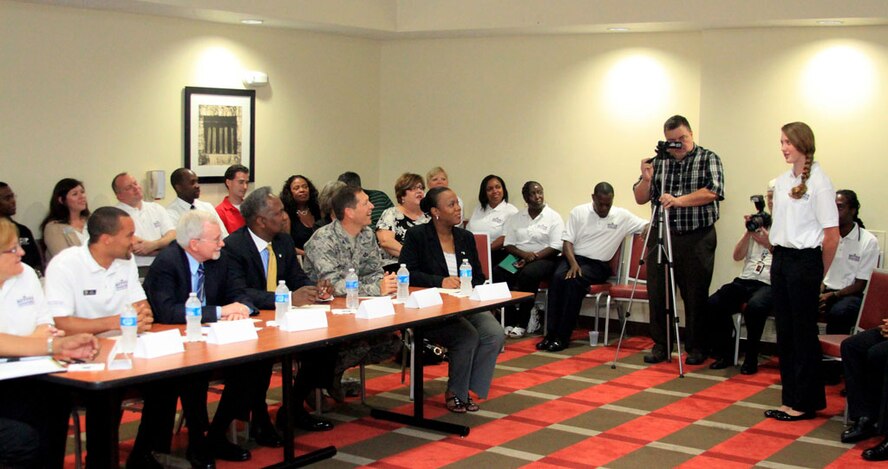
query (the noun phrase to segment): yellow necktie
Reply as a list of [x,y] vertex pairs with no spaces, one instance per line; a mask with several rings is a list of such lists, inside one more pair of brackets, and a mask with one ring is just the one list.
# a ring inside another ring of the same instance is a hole
[[277,278],[276,257],[271,244],[269,243],[267,246],[268,255],[267,276],[267,291],[272,292],[276,291],[277,283]]

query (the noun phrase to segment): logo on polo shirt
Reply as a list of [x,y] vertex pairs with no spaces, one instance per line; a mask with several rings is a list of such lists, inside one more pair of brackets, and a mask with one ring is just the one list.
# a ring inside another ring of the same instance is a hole
[[502,217],[493,217],[495,218],[491,218],[491,221],[495,223],[501,224],[504,222]]
[[615,223],[611,222],[607,224],[607,228],[613,230],[617,229],[618,227],[619,226]]
[[31,306],[35,304],[35,301],[33,296],[24,296],[21,298],[16,300],[17,306],[20,308],[28,306]]
[[124,279],[122,279],[116,282],[114,287],[116,291],[123,291],[127,289],[128,287],[128,280]]
[[849,254],[848,259],[853,262],[859,262],[860,260],[860,256],[856,255],[858,254]]
[[154,227],[159,229],[160,227],[160,222],[158,221],[156,221],[153,223]]

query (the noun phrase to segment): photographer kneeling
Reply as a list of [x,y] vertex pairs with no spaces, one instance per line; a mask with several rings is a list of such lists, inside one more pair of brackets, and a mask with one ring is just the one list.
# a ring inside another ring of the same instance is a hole
[[[732,365],[732,346],[731,333],[733,326],[731,319],[732,315],[739,312],[742,305],[747,304],[743,312],[747,330],[747,345],[745,357],[741,370],[741,374],[753,374],[757,373],[758,353],[761,337],[767,317],[772,314],[773,303],[770,282],[770,270],[772,259],[768,230],[771,224],[771,216],[764,210],[765,202],[761,195],[751,196],[758,212],[744,217],[747,230],[735,246],[733,256],[735,261],[744,260],[744,266],[741,274],[730,283],[724,285],[708,299],[708,316],[711,328],[711,352],[716,360],[710,365],[710,369],[722,369]],[[773,189],[773,185],[769,185],[768,204],[770,210]]]

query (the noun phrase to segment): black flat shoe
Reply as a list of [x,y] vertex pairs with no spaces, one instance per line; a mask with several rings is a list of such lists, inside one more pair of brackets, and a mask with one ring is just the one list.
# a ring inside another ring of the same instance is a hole
[[204,446],[192,445],[190,444],[186,452],[186,458],[193,469],[215,469],[216,466],[214,458],[210,455],[208,449]]
[[690,352],[685,360],[685,364],[690,365],[699,365],[703,363],[706,359],[706,355],[700,352]]
[[645,355],[643,359],[645,363],[654,364],[659,363],[665,361],[667,357],[665,351],[659,349],[655,347],[650,354]]
[[126,468],[145,469],[163,469],[164,466],[158,462],[154,456],[149,452],[147,453],[131,453],[126,462]]
[[780,413],[774,417],[776,420],[789,422],[814,419],[816,417],[816,413],[814,411],[810,411],[804,413],[800,415],[792,415],[782,411],[782,416]]
[[263,424],[252,424],[250,427],[250,436],[255,440],[258,445],[266,447],[275,448],[283,446],[283,440],[280,435],[271,424],[270,422]]
[[333,429],[333,424],[325,419],[318,418],[305,412],[303,412],[294,416],[294,427],[307,431],[316,432],[329,431]]
[[732,366],[731,361],[725,358],[717,358],[709,367],[710,369],[717,370],[724,369]]
[[566,343],[558,339],[550,341],[547,350],[550,352],[559,352],[567,348]]
[[888,438],[885,438],[881,443],[875,446],[870,448],[863,451],[862,456],[864,460],[871,461],[883,461],[888,460]]
[[781,416],[789,416],[784,411],[777,409],[769,409],[764,412],[764,416],[768,418],[778,419]]
[[551,344],[552,341],[547,338],[544,338],[543,340],[535,345],[536,350],[548,350],[548,348]]
[[757,373],[758,369],[758,365],[757,360],[745,360],[740,369],[740,373],[744,375],[752,375]]
[[851,427],[842,432],[841,437],[842,443],[855,443],[870,438],[876,434],[875,423],[869,416],[863,416],[858,419]]
[[227,461],[238,462],[250,460],[251,456],[250,451],[223,438],[219,438],[217,439],[211,439],[209,444],[211,453],[215,458]]

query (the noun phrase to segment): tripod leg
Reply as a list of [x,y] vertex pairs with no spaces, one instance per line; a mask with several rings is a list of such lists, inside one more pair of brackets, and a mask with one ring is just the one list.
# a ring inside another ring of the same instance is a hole
[[[626,327],[634,298],[642,266],[644,264],[647,252],[648,241],[652,231],[649,228],[646,233],[640,254],[639,263],[633,281],[633,285],[628,304],[626,313],[622,321],[621,331],[616,350],[614,359],[610,368],[615,369],[623,340],[625,336]],[[656,206],[652,212],[651,219],[648,226],[650,226],[656,218],[660,206]],[[630,257],[631,259],[631,250]],[[609,318],[609,310],[608,315]]]

